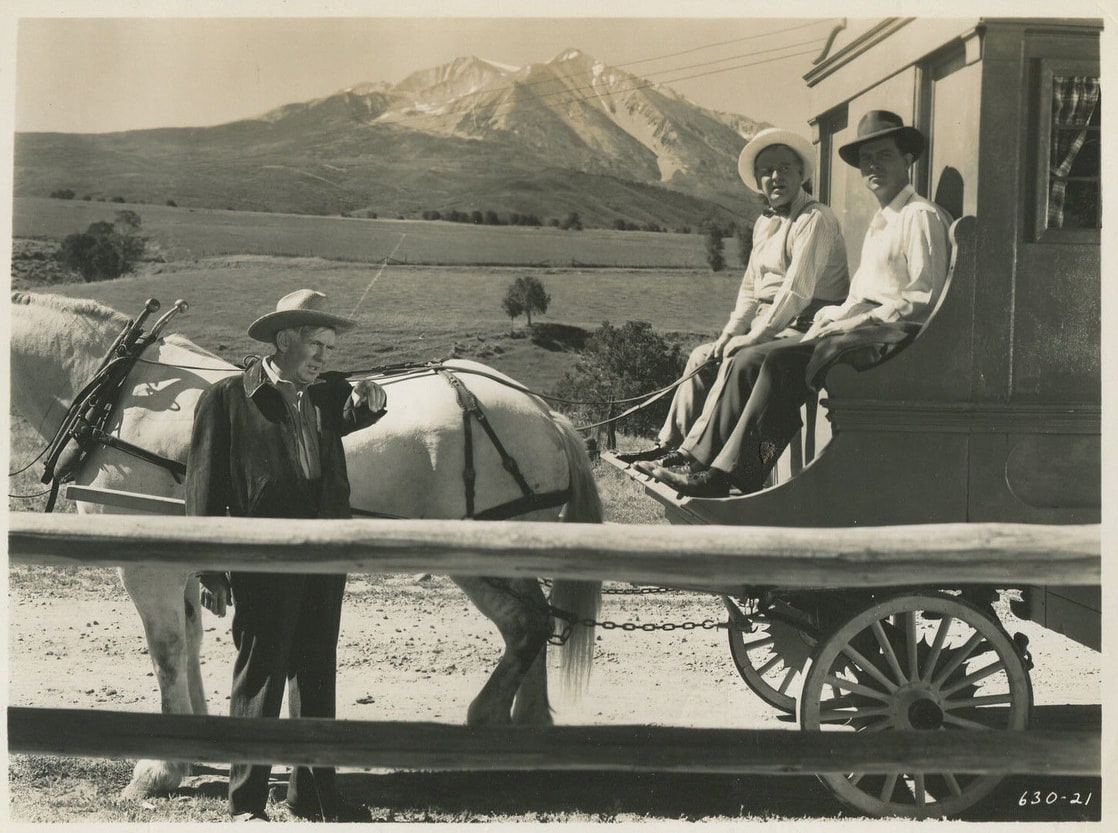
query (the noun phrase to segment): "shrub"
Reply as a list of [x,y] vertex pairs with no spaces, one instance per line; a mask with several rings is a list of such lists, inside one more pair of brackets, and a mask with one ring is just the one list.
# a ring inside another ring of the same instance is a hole
[[[668,341],[654,331],[648,322],[630,321],[617,329],[607,321],[589,337],[585,349],[557,386],[556,395],[567,399],[605,403],[648,394],[673,382],[682,374],[686,362],[679,345]],[[651,434],[659,430],[666,417],[671,396],[664,396],[651,405],[625,418],[624,428],[634,433]],[[581,423],[595,422],[607,418],[608,405],[584,405],[570,407],[572,418]],[[614,407],[615,415],[630,405]]]
[[122,203],[126,202],[125,198],[121,196],[113,196],[110,201],[114,203]]
[[72,189],[61,189],[51,192],[50,197],[53,198],[69,200],[75,198],[75,193]]
[[117,211],[114,223],[103,221],[92,223],[85,232],[72,234],[64,239],[56,255],[58,262],[67,267],[78,271],[86,282],[115,278],[131,270],[134,263],[144,254],[146,242],[139,232],[142,221],[136,212],[129,210]]

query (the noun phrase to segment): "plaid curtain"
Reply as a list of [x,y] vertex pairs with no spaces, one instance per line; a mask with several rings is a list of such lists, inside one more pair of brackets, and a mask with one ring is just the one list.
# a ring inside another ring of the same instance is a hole
[[1051,180],[1048,208],[1048,228],[1063,228],[1065,195],[1067,186],[1067,177],[1087,137],[1088,131],[1084,129],[1077,131],[1057,128],[1086,127],[1094,113],[1100,99],[1100,83],[1097,77],[1072,76],[1066,77],[1056,76],[1053,80],[1053,140],[1051,144],[1050,174]]

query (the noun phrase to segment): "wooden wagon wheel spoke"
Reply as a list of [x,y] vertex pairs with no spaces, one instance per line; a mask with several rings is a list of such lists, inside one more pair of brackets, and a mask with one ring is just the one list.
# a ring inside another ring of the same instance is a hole
[[836,689],[847,691],[853,694],[858,694],[878,700],[882,702],[888,702],[890,698],[888,694],[879,691],[852,681],[841,679],[833,675],[827,675],[827,683]]
[[929,655],[924,665],[924,671],[920,678],[925,682],[929,681],[937,666],[953,620],[951,616],[944,616],[940,621]]
[[950,662],[942,668],[938,674],[933,678],[932,683],[937,687],[941,687],[945,679],[957,669],[974,651],[983,640],[982,634],[976,631],[963,647],[958,651]]
[[[810,730],[878,732],[894,730],[955,731],[1024,730],[1033,700],[1027,670],[1015,644],[996,619],[950,594],[918,591],[869,602],[821,639],[806,669],[799,708],[801,727]],[[1000,776],[951,771],[923,772],[909,770],[880,774],[864,773],[824,774],[819,777],[843,803],[869,815],[926,818],[958,815],[989,794],[1000,781]]]
[[770,705],[787,714],[795,714],[797,693],[802,677],[802,669],[815,645],[814,637],[801,627],[807,622],[807,615],[781,600],[772,605],[771,614],[751,619],[752,633],[732,626],[729,630],[731,655],[742,678],[753,692]]
[[843,648],[842,653],[846,655],[856,666],[869,674],[885,688],[889,693],[893,692],[898,688],[897,684],[889,680],[876,664],[869,660],[860,652],[852,646],[848,645]]
[[907,681],[906,675],[901,668],[895,652],[880,622],[874,622],[871,627],[876,640],[880,649],[895,677],[897,683],[902,684]]
[[941,689],[941,693],[945,696],[949,696],[964,688],[968,687],[993,674],[1005,670],[1005,663],[998,660],[979,670],[969,674],[950,686],[946,686]]

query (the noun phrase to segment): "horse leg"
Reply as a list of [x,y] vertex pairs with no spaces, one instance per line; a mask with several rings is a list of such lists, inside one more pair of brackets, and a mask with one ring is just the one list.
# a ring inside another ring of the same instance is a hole
[[513,724],[532,726],[546,726],[553,725],[553,721],[548,696],[547,652],[545,643],[530,666],[515,696],[512,718]]
[[[511,723],[514,699],[533,664],[543,653],[550,630],[550,618],[548,608],[536,580],[508,580],[470,577],[453,577],[456,582],[480,611],[495,623],[504,641],[505,650],[496,668],[468,709],[467,725],[502,725]],[[537,691],[525,701],[525,713],[539,708],[539,696]]]
[[[200,669],[197,692],[192,696],[190,675],[192,662],[187,653],[200,641],[201,622],[196,580],[193,584],[194,596],[192,601],[183,596],[189,578],[182,570],[136,566],[120,568],[121,579],[140,615],[145,632],[149,653],[161,693],[161,709],[164,714],[194,714],[195,698],[201,697]],[[122,792],[123,797],[136,798],[164,794],[178,787],[182,779],[191,769],[187,762],[141,760],[135,765],[131,782]],[[192,664],[199,664],[196,654]],[[197,638],[190,634],[197,630]]]
[[204,683],[202,675],[200,657],[203,634],[199,583],[196,576],[190,576],[184,587],[183,607],[186,625],[186,653],[188,688],[193,714],[204,715],[208,713]]

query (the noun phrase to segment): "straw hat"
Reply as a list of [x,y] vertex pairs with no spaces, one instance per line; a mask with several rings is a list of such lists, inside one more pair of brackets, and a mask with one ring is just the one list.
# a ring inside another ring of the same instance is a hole
[[755,174],[755,164],[757,156],[767,148],[776,145],[785,145],[798,155],[803,165],[804,182],[810,180],[814,174],[815,149],[811,142],[795,132],[779,128],[768,128],[757,133],[744,148],[739,156],[738,167],[739,174],[746,187],[760,194]]
[[248,335],[255,340],[271,343],[277,331],[305,326],[326,327],[340,332],[350,329],[356,325],[356,321],[328,312],[325,308],[326,297],[323,293],[309,289],[301,289],[284,296],[276,305],[276,309],[254,321],[248,329]]

